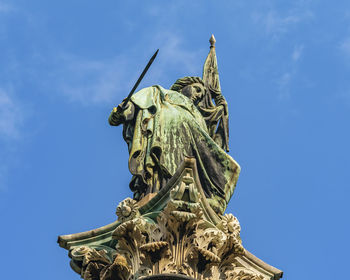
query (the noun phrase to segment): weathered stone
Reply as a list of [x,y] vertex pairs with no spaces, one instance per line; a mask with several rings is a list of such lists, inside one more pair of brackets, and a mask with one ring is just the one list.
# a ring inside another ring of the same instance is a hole
[[[63,236],[59,238],[59,244],[69,250],[75,270],[87,279],[96,279],[107,280],[106,272],[114,275],[112,279],[139,279],[143,277],[168,273],[184,275],[196,279],[233,279],[238,280],[279,279],[282,273],[278,270],[265,264],[245,250],[241,243],[239,221],[231,214],[219,215],[214,212],[208,213],[209,206],[203,202],[207,200],[197,177],[196,163],[194,159],[186,158],[184,163],[176,173],[178,174],[177,180],[172,182],[166,193],[159,193],[151,200],[147,208],[139,208],[136,202],[129,198],[120,203],[118,212],[123,212],[122,207],[130,206],[129,216],[120,216],[117,222],[109,226],[109,232],[104,228],[82,234]],[[160,212],[161,205],[166,205]]]

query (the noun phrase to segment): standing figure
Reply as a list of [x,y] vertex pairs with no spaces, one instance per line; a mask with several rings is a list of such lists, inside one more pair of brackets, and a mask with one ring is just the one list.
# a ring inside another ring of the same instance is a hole
[[[185,157],[195,157],[202,187],[210,205],[218,213],[223,213],[234,191],[240,170],[238,163],[224,151],[228,151],[228,113],[226,99],[222,96],[218,79],[216,59],[214,50],[212,47],[204,67],[204,81],[198,77],[185,77],[177,80],[168,91],[158,85],[145,88],[137,92],[128,100],[120,104],[118,108],[114,108],[109,118],[110,125],[115,126],[123,124],[123,136],[128,145],[129,151],[129,169],[133,176],[129,186],[134,193],[134,199],[139,200],[149,193],[157,193],[174,174],[183,161]],[[212,100],[214,97],[215,105]]]

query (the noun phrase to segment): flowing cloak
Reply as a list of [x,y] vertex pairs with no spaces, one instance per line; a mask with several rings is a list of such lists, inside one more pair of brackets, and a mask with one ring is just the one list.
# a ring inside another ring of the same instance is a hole
[[157,85],[140,90],[132,96],[121,115],[111,114],[109,121],[113,126],[124,122],[123,135],[129,147],[129,170],[134,175],[130,185],[131,190],[142,195],[152,192],[157,192],[162,188],[175,172],[186,156],[196,158],[198,171],[202,187],[206,196],[219,202],[224,210],[233,193],[240,170],[238,163],[230,156],[210,137],[205,120],[191,100],[177,91],[167,90]]

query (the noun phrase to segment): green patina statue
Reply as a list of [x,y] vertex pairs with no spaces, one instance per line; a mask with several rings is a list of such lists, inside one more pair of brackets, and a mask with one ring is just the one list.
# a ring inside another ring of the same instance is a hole
[[214,45],[215,41],[212,35],[210,52],[204,64],[203,77],[186,77],[179,79],[167,90],[158,85],[142,89],[134,94],[136,88],[157,54],[158,50],[153,56],[128,96],[118,107],[114,108],[109,118],[109,123],[114,126],[123,125],[123,135],[129,149],[129,169],[133,176],[130,185],[134,198],[127,198],[119,203],[116,210],[117,220],[105,226],[84,232],[59,236],[58,244],[69,251],[70,267],[85,280],[154,280],[158,279],[219,280],[279,280],[282,276],[282,272],[258,259],[244,248],[240,236],[241,228],[237,218],[231,214],[223,214],[232,195],[240,172],[240,167],[228,154],[228,116],[227,103],[221,92]]
[[158,193],[166,184],[186,157],[195,157],[202,186],[209,203],[217,213],[223,213],[234,191],[240,170],[238,163],[224,151],[228,151],[228,112],[226,100],[221,93],[213,37],[211,43],[211,50],[205,63],[203,73],[203,79],[196,77],[186,77],[179,79],[171,86],[170,90],[165,89],[158,85],[142,89],[123,102],[113,110],[109,118],[110,125],[116,126],[123,124],[123,135],[129,149],[129,169],[133,176],[129,186],[134,193],[134,199],[138,201],[150,193]]

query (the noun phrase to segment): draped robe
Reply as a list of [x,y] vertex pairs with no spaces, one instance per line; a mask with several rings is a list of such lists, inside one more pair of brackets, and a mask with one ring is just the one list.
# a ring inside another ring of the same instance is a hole
[[230,156],[210,137],[206,122],[201,113],[189,98],[176,91],[167,90],[159,86],[152,86],[141,90],[134,94],[126,105],[122,103],[123,110],[119,113],[112,112],[109,121],[111,125],[124,124],[123,135],[129,147],[129,169],[133,176],[129,186],[134,193],[134,199],[141,199],[145,194],[158,192],[162,188],[175,172],[182,162],[185,156],[196,158],[199,177],[205,194],[212,206],[219,204],[218,212],[223,212],[234,191],[240,170],[238,163]]

